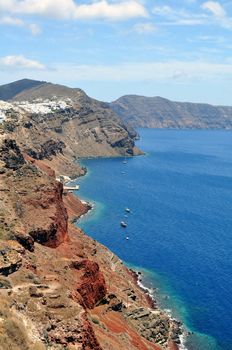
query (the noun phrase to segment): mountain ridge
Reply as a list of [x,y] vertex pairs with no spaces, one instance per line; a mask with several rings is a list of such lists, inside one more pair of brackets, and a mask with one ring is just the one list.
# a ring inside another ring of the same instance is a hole
[[133,94],[129,95],[125,95],[110,103],[99,101],[90,97],[81,88],[73,88],[58,84],[54,84],[49,82],[26,79],[22,79],[11,83],[0,86],[0,100],[16,102],[22,102],[26,101],[31,102],[38,100],[70,99],[79,105],[89,105],[93,113],[98,111],[103,115],[107,109],[108,118],[118,119],[117,123],[123,123],[124,127],[129,130],[135,129],[140,127],[151,128],[166,128],[189,129],[232,129],[232,106],[227,106],[213,105],[206,103],[197,103],[172,101],[161,96],[149,97]]
[[34,87],[42,85],[46,83],[45,81],[40,81],[24,78],[26,79],[23,79],[6,84],[0,86],[0,100],[2,100],[6,101],[11,99],[18,94],[23,91],[29,90],[30,89]]
[[114,101],[109,104],[111,109],[125,122],[130,124],[134,128],[140,127],[155,128],[178,128],[217,129],[232,129],[232,106],[220,106],[203,103],[182,102],[172,101],[159,96],[153,97],[149,97],[137,95],[125,95]]

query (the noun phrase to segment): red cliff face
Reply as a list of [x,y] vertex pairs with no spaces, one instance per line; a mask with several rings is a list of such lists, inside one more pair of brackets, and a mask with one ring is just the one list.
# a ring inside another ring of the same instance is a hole
[[51,247],[56,247],[62,243],[67,239],[68,222],[68,218],[67,211],[65,207],[62,199],[63,193],[63,186],[61,183],[57,182],[55,183],[53,195],[54,194],[53,200],[54,200],[55,211],[54,215],[50,217],[54,222],[55,223],[56,231],[55,237],[47,241],[47,245]]
[[62,200],[63,188],[62,184],[53,180],[45,184],[37,185],[34,186],[34,194],[33,198],[27,196],[23,197],[21,201],[23,206],[24,218],[26,221],[27,233],[37,242],[54,248],[58,246],[67,239],[67,225],[68,219],[67,212]]
[[[53,221],[48,228],[44,230],[38,229],[38,231],[33,234],[31,231],[30,235],[36,240],[36,236],[40,242],[46,245],[54,248],[58,246],[62,243],[67,239],[68,219],[67,210],[64,205],[63,200],[63,185],[59,182],[55,181],[51,181],[50,185],[47,189],[47,191],[42,188],[44,192],[41,203],[38,203],[44,208],[48,208],[54,207],[54,214],[49,218]],[[53,170],[42,161],[38,160],[34,160],[28,156],[25,158],[34,164],[44,173],[55,180],[55,171]],[[39,205],[36,202],[35,205]]]
[[72,194],[73,193],[64,193],[63,199],[65,207],[66,207],[68,214],[69,221],[73,223],[74,222],[83,215],[87,213],[92,207],[89,203],[82,201],[77,197]]
[[92,309],[99,302],[105,297],[107,290],[105,281],[102,272],[100,272],[98,264],[89,260],[83,260],[80,262],[73,262],[72,267],[81,272],[80,282],[77,285],[76,289],[83,299],[84,304],[87,308]]
[[83,318],[82,316],[83,322],[83,339],[82,350],[103,350],[103,349],[100,345],[96,337],[93,329],[92,326],[89,321],[86,314],[84,314]]
[[15,226],[15,231],[21,234],[16,234],[17,238],[21,243],[25,244],[26,249],[30,242],[30,250],[33,250],[33,242],[29,241],[30,236],[35,242],[52,247],[57,247],[67,239],[68,221],[67,211],[63,202],[63,185],[55,180],[54,175],[54,171],[47,166],[37,161],[33,163],[29,157],[25,159],[14,141],[7,143],[2,154],[4,161],[10,168],[5,167],[5,174],[2,179],[4,183],[3,187],[7,189],[7,200],[13,208],[10,211],[12,219],[17,223]]
[[49,176],[55,178],[55,171],[50,167],[47,165],[46,165],[44,161],[34,159],[27,154],[25,153],[23,153],[24,159],[32,164],[34,164],[36,166],[43,172]]

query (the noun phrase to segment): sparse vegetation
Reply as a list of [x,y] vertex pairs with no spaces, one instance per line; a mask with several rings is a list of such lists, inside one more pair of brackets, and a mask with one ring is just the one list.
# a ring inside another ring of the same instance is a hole
[[29,349],[27,338],[26,331],[21,322],[15,318],[13,317],[11,313],[9,313],[9,307],[6,303],[2,302],[0,306],[0,316],[2,320],[0,330],[0,350],[6,350],[4,349],[13,350],[25,350]]
[[14,235],[11,227],[8,226],[4,221],[0,219],[0,240],[12,240],[14,239]]
[[9,305],[5,302],[1,300],[0,311],[0,317],[2,321],[0,325],[0,350],[40,350],[45,350],[45,347],[42,342],[34,343],[29,339],[28,335],[28,331],[25,326],[21,319],[17,318],[13,312],[9,312]]
[[91,319],[94,324],[96,324],[100,325],[100,322],[98,318],[94,317],[91,318]]

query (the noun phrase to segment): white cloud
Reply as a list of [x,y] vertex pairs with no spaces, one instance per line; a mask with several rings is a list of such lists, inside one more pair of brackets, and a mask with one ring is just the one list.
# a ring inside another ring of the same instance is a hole
[[157,6],[153,8],[153,14],[162,18],[161,25],[183,25],[187,26],[200,25],[218,25],[223,27],[227,29],[232,29],[232,19],[227,14],[225,9],[219,2],[215,1],[205,1],[200,7],[200,11],[194,13],[186,10],[182,8],[174,8],[166,5],[162,6]]
[[58,75],[60,80],[72,82],[80,81],[111,82],[125,82],[166,81],[177,80],[184,82],[197,80],[198,81],[222,79],[232,79],[232,64],[206,62],[208,61],[193,60],[195,61],[179,61],[157,62],[149,62],[136,63],[136,62],[114,65],[70,65],[72,64],[55,65],[53,70],[45,70],[43,76],[39,77],[42,79],[56,81]]
[[162,17],[164,20],[163,25],[183,25],[190,26],[203,24],[205,23],[206,15],[199,13],[190,13],[183,9],[178,9],[170,7],[171,6],[158,6],[154,7],[152,13],[153,11],[154,15]]
[[[174,20],[182,18],[192,18],[196,17],[196,14],[191,13],[182,8],[175,8],[165,5],[163,6],[155,6],[153,9],[153,13],[156,15],[164,17],[167,19],[172,19]],[[200,16],[199,14],[198,16]]]
[[0,10],[12,13],[27,15],[36,15],[60,19],[88,19],[101,18],[111,20],[123,20],[138,17],[147,17],[147,12],[142,3],[138,0],[123,0],[111,3],[107,0],[93,0],[92,3],[86,4],[78,4],[73,0],[22,0],[0,0]]
[[226,37],[222,36],[214,35],[201,35],[194,38],[189,39],[190,42],[200,42],[198,41],[206,42],[210,44],[225,44],[227,41]]
[[201,25],[205,23],[205,20],[198,18],[182,18],[169,22],[165,23],[165,25],[169,25],[184,26],[192,26]]
[[212,16],[214,20],[214,22],[225,28],[232,30],[232,18],[228,16],[225,9],[224,8],[219,2],[213,1],[207,1],[202,4],[202,9],[207,10]]
[[46,68],[43,64],[38,61],[29,59],[25,57],[22,55],[8,55],[10,56],[1,57],[0,60],[0,66],[7,68],[21,69],[38,70],[43,70]]
[[32,23],[28,23],[19,18],[8,16],[3,16],[5,17],[0,17],[0,25],[16,26],[20,27],[24,27],[28,29],[31,33],[32,35],[36,35],[40,33],[41,31],[40,27],[36,24]]
[[213,14],[214,16],[224,18],[226,16],[226,12],[220,3],[213,1],[208,1],[204,3],[203,3],[201,7],[206,10],[207,10]]
[[76,18],[87,18],[85,19],[92,18],[104,18],[114,20],[119,20],[136,17],[146,17],[147,13],[144,7],[140,2],[132,0],[114,3],[111,4],[104,0],[88,5],[81,5],[77,6],[74,16]]
[[28,25],[28,29],[30,30],[33,35],[37,35],[41,33],[41,28],[36,24],[32,23]]
[[1,18],[0,19],[0,24],[8,25],[17,26],[24,26],[24,22],[21,19],[8,16],[6,16]]
[[153,8],[153,13],[159,15],[163,16],[167,16],[169,17],[180,13],[178,12],[169,6],[165,5],[163,6],[157,6]]
[[[26,73],[27,78],[40,80],[51,81],[55,83],[61,83],[69,86],[85,88],[92,95],[106,101],[106,97],[111,100],[116,98],[112,94],[120,95],[133,92],[143,94],[145,89],[148,93],[161,89],[159,94],[165,94],[171,98],[175,96],[179,98],[188,100],[197,98],[201,101],[206,100],[211,96],[211,103],[222,103],[227,104],[230,98],[229,94],[232,77],[232,62],[218,64],[206,61],[195,60],[189,61],[179,60],[181,61],[157,62],[150,62],[130,63],[106,66],[102,65],[73,65],[67,62],[66,64],[56,64],[53,70],[49,69],[33,71],[28,69]],[[1,78],[2,82],[7,82],[19,79],[25,78],[25,70],[1,69]],[[222,90],[224,94],[219,95]],[[99,90],[99,85],[103,88]]]
[[149,22],[147,23],[141,23],[134,25],[133,30],[134,31],[140,34],[146,34],[153,33],[159,30],[158,29],[153,23],[149,23]]

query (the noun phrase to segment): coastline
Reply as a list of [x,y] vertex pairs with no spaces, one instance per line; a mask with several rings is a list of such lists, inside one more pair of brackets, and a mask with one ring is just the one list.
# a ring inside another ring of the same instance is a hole
[[[154,296],[154,292],[157,291],[157,287],[149,288],[143,280],[144,273],[134,268],[128,267],[133,277],[135,282],[139,287],[145,294],[145,296],[152,310],[153,309],[166,313],[173,323],[175,323],[176,327],[176,340],[179,339],[179,342],[175,341],[175,344],[171,344],[171,349],[176,350],[174,349],[183,350],[188,350],[185,344],[186,340],[187,340],[188,332],[185,328],[184,324],[180,321],[173,317],[172,312],[170,309],[166,309],[161,306],[157,304],[157,301]],[[124,264],[127,266],[126,262]]]
[[[173,316],[178,320],[179,318],[183,321],[185,329],[180,337],[181,341],[181,345],[185,350],[186,348],[191,349],[218,349],[218,344],[215,342],[214,344],[214,338],[207,336],[207,333],[199,332],[196,328],[192,327],[192,323],[188,321],[188,316],[185,310],[186,309],[182,310],[181,305],[181,300],[176,299],[176,294],[167,288],[166,287],[166,282],[167,282],[167,287],[169,282],[165,281],[164,289],[160,288],[162,285],[162,281],[160,285],[159,280],[158,281],[159,291],[163,294],[159,294],[160,300],[157,302],[162,305],[161,309],[168,313],[172,319]],[[170,302],[165,300],[165,294],[166,294],[168,300],[168,296],[172,296]],[[140,287],[145,287],[145,290],[150,289],[141,281],[142,286]],[[91,193],[89,190],[87,195],[88,201],[91,197]],[[178,311],[180,311],[181,315],[178,319]],[[151,297],[156,298],[157,295],[151,295]],[[94,168],[92,170],[90,165],[90,174]],[[154,286],[156,286],[155,282],[156,278],[154,280]],[[92,212],[91,217],[95,214]],[[124,257],[124,261],[128,260]],[[150,290],[151,294],[154,292]],[[88,218],[84,220],[90,220]],[[138,265],[142,267],[142,264]],[[172,312],[169,312],[171,308]],[[85,191],[84,193],[85,197]],[[148,283],[149,286],[149,280]]]
[[[130,268],[127,263],[123,262],[123,264],[128,271],[132,278],[134,283],[141,291],[147,302],[147,303],[152,311],[157,311],[161,313],[166,315],[174,326],[175,329],[172,338],[167,345],[167,349],[172,350],[188,350],[185,345],[187,335],[187,331],[184,329],[184,325],[178,319],[174,318],[170,310],[165,309],[158,305],[156,300],[152,292],[156,289],[155,286],[153,291],[146,286],[143,282],[141,277],[143,276],[142,272],[133,268]],[[78,198],[83,204],[88,204],[90,207],[90,209],[80,216],[79,216],[72,222],[75,223],[88,214],[94,209],[94,205],[89,201],[87,202],[78,197],[78,193],[73,195]],[[83,178],[88,174],[88,170],[86,167],[87,171]],[[85,232],[87,235],[89,234]],[[110,248],[105,247],[108,249]],[[117,157],[120,158],[122,157]],[[92,158],[87,158],[90,159]]]
[[[178,323],[179,321],[178,316],[173,316],[173,309],[168,307],[163,306],[159,300],[160,299],[159,290],[156,286],[155,282],[151,281],[144,281],[147,276],[149,280],[149,274],[146,275],[146,270],[144,271],[142,267],[140,268],[135,266],[129,265],[125,263],[135,276],[137,280],[137,284],[148,296],[157,307],[168,315],[170,318]],[[205,334],[199,333],[195,331],[188,327],[184,320],[180,325],[181,334],[179,334],[180,344],[178,344],[178,347],[174,347],[173,350],[189,350],[189,349],[193,350],[198,349],[198,345],[203,349],[211,350],[210,342],[203,343],[205,347],[202,347],[202,341],[206,336]],[[171,294],[167,293],[166,297],[171,300],[172,299]],[[215,346],[213,342],[211,343]]]
[[71,220],[72,225],[73,224],[76,224],[79,220],[83,218],[88,214],[94,209],[94,205],[91,204],[81,200],[82,203],[85,207],[86,205],[86,210],[83,214],[79,215],[78,215]]
[[157,289],[155,286],[151,288],[147,286],[145,282],[143,281],[144,273],[134,268],[129,268],[133,275],[134,275],[135,281],[137,284],[146,295],[147,299],[151,305],[151,307],[153,307],[162,311],[167,314],[172,321],[177,324],[179,333],[177,331],[177,336],[179,339],[180,343],[174,347],[173,346],[173,350],[177,349],[180,350],[188,350],[185,343],[186,343],[188,335],[188,331],[185,329],[185,325],[180,321],[173,316],[172,314],[172,310],[163,308],[162,306],[158,305],[157,301],[154,295],[156,292],[157,294]]
[[[129,267],[130,272],[133,276],[134,283],[141,289],[151,309],[153,308],[168,315],[169,319],[174,322],[179,323],[178,318],[173,316],[172,310],[168,309],[163,306],[156,303],[156,300],[154,295],[154,291],[149,289],[144,282],[140,280],[140,276],[141,277],[136,269],[130,269]],[[178,335],[179,340],[178,341],[178,346],[175,342],[169,345],[168,349],[173,350],[187,350],[186,343],[191,333],[186,329],[186,325],[181,324],[180,327],[181,331]],[[81,203],[86,207],[84,212],[80,216],[79,212],[75,217],[72,218],[71,223],[76,223],[83,218],[88,214],[92,215],[91,213],[95,206],[91,201],[91,199],[86,200],[82,200],[79,196],[78,192],[74,193],[70,193],[73,197],[78,198]],[[82,161],[87,160],[99,158],[100,159],[107,159],[118,158],[120,159],[124,157],[118,156],[114,157],[110,157],[89,157],[78,159],[78,161]],[[85,165],[86,173],[82,175],[81,177],[85,182],[85,180],[91,172]],[[76,176],[75,178],[69,178],[65,183],[72,183],[79,180],[80,176]],[[84,229],[84,233],[88,234]],[[126,263],[123,264],[127,267]],[[131,158],[130,156],[127,158]],[[78,223],[76,226],[78,227]]]
[[[92,333],[88,327],[87,335],[96,333],[104,347],[105,340],[113,337],[119,346],[116,350],[127,349],[132,349],[123,337],[119,340],[117,324],[121,322],[120,332],[126,328],[129,340],[133,331],[137,334],[136,341],[145,342],[144,338],[154,344],[156,350],[162,346],[163,350],[177,349],[176,344],[167,345],[171,338],[170,331],[170,320],[174,314],[176,319],[181,319],[189,330],[194,330],[194,335],[190,334],[187,341],[188,349],[218,350],[217,344],[212,341],[206,333],[198,333],[194,325],[178,304],[178,294],[172,291],[167,280],[167,289],[162,279],[162,267],[165,262],[158,256],[157,260],[160,265],[155,264],[150,267],[154,269],[154,278],[149,273],[149,264],[145,263],[149,256],[146,249],[141,249],[146,232],[143,226],[136,232],[136,226],[140,227],[136,221],[128,219],[128,231],[119,231],[119,222],[127,206],[132,209],[135,219],[142,201],[136,206],[130,200],[130,193],[135,193],[136,201],[141,194],[143,188],[139,184],[137,193],[135,186],[127,186],[134,172],[128,172],[128,178],[123,178],[124,182],[116,186],[117,175],[111,179],[110,176],[118,162],[124,168],[121,161],[108,163],[113,167],[108,166],[103,160],[103,169],[98,173],[96,168],[89,165],[93,172],[93,177],[86,182],[87,191],[75,192],[76,195],[80,195],[88,201],[92,198],[105,203],[107,210],[99,216],[95,214],[99,210],[98,201],[95,211],[82,221],[90,222],[94,216],[93,225],[93,231],[88,230],[89,224],[83,226],[83,230],[75,228],[70,219],[75,218],[78,211],[78,217],[83,217],[87,212],[86,202],[81,201],[71,193],[63,190],[63,186],[55,180],[55,171],[48,167],[41,161],[20,158],[20,152],[17,161],[17,172],[13,172],[6,167],[1,177],[2,187],[7,190],[2,193],[6,206],[6,223],[12,222],[16,216],[17,230],[14,234],[21,246],[11,246],[11,241],[1,243],[9,245],[8,253],[12,249],[19,258],[16,273],[12,273],[13,296],[9,294],[9,301],[16,299],[20,306],[20,298],[22,294],[17,287],[19,283],[24,282],[25,300],[33,301],[27,282],[28,270],[33,271],[34,276],[41,279],[41,284],[45,283],[47,274],[51,272],[60,283],[57,287],[61,297],[65,299],[65,304],[62,300],[58,305],[62,316],[63,305],[71,305],[66,291],[70,290],[79,310],[83,309],[89,318]],[[141,266],[148,266],[148,279],[145,272],[145,278],[134,280],[126,267],[112,252],[116,252],[125,261],[134,261],[135,270]],[[158,287],[158,305],[162,305],[159,311],[151,310],[152,295],[156,300],[156,296],[151,289],[149,297],[149,276],[152,283]],[[153,241],[147,240],[152,249],[152,253],[159,248],[158,232]],[[18,150],[16,145],[12,143],[5,150],[10,157],[12,153],[17,155]],[[57,341],[62,342],[62,334],[67,334],[70,330],[68,323],[63,325],[62,332],[58,334]],[[102,195],[94,197],[97,192],[101,193],[104,188],[110,196],[109,202]],[[156,319],[159,323],[157,327],[150,328],[152,315],[156,314]],[[30,317],[30,308],[25,308],[17,317],[25,316]],[[40,323],[40,315],[38,311],[36,326],[46,329],[46,323]],[[127,233],[131,236],[128,244],[123,240],[124,236],[117,235],[121,232]],[[103,227],[108,235],[108,240],[101,240],[100,232]],[[167,331],[158,339],[157,335],[163,323]],[[166,259],[168,246],[166,241],[162,239],[164,250],[164,259]],[[135,256],[142,253],[140,261],[136,266],[138,259],[130,259],[131,255]],[[116,201],[117,195],[123,189],[123,200]],[[100,323],[91,322],[91,315],[96,315],[95,321],[100,319]],[[148,331],[150,335],[143,329],[148,319],[149,323]],[[150,212],[146,211],[145,221],[149,223]],[[106,178],[111,180],[112,186],[107,188]],[[20,210],[15,212],[19,198],[20,193]],[[183,332],[179,337],[183,345],[185,340]],[[174,245],[170,246],[172,254],[177,242],[174,238]],[[105,247],[111,247],[109,251],[96,241],[104,242]],[[26,231],[19,231],[21,223],[25,226]],[[55,325],[56,321],[51,311],[51,318]],[[81,311],[79,319],[80,324],[83,320]],[[164,220],[160,220],[160,227],[163,227]],[[71,338],[67,337],[65,341],[69,344]],[[49,336],[53,339],[52,327]],[[90,233],[91,237],[87,236],[83,231]],[[160,203],[155,203],[158,211]],[[156,268],[161,274],[156,276]],[[38,288],[38,298],[42,298]],[[121,172],[117,172],[121,181]],[[162,313],[170,316],[161,317]],[[10,238],[9,231],[5,237]],[[86,274],[91,276],[87,281]],[[97,221],[101,219],[103,226]],[[181,283],[180,275],[177,282]],[[142,158],[138,163],[144,163]],[[168,302],[168,295],[172,296]],[[7,213],[13,214],[11,218]],[[91,290],[86,288],[91,285]],[[172,309],[173,315],[168,309]],[[149,350],[150,344],[146,344]],[[81,221],[78,226],[82,227]],[[110,200],[114,203],[112,207]],[[54,226],[56,231],[54,236]],[[137,243],[141,240],[141,245]]]

